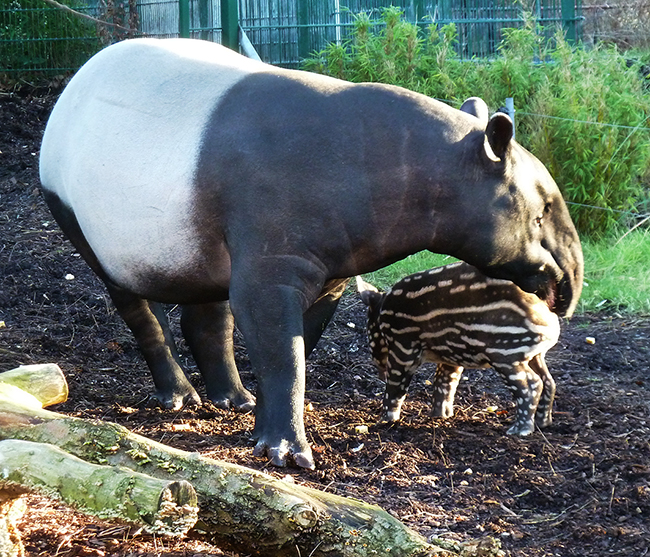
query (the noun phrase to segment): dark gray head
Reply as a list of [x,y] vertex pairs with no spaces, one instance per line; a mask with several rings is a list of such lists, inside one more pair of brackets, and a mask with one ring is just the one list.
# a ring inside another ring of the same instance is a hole
[[453,213],[457,216],[456,243],[453,248],[453,255],[470,263],[489,276],[511,280],[525,291],[532,292],[548,302],[551,308],[560,315],[571,316],[576,306],[582,289],[584,264],[580,240],[560,191],[552,177],[542,163],[513,139],[513,123],[506,114],[497,113],[488,119],[485,104],[479,99],[468,99],[461,109],[479,119],[479,131],[468,136],[469,157],[474,157],[473,173],[466,173],[466,187],[463,193],[452,199]]

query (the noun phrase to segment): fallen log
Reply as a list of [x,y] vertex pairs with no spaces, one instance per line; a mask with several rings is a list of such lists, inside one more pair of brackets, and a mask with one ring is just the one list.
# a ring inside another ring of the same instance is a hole
[[[65,378],[60,368],[55,364],[36,364],[21,367],[0,373],[0,386],[3,390],[5,396],[17,402],[21,401],[27,405],[42,406],[47,406],[67,401],[68,387]],[[24,557],[24,548],[16,524],[26,510],[25,501],[19,497],[29,491],[26,487],[0,482],[0,557]]]
[[14,489],[18,492],[25,489],[63,502],[80,511],[103,519],[124,521],[142,525],[151,533],[177,537],[184,536],[198,519],[197,495],[191,484],[185,480],[175,481],[156,479],[128,469],[88,463],[48,443],[37,443],[13,439],[0,440],[0,493],[7,493]]
[[[66,401],[68,396],[68,386],[64,374],[58,365],[51,363],[46,364],[37,364],[21,366],[11,370],[0,373],[0,382],[15,387],[37,399],[42,407],[46,407]],[[18,397],[23,395],[15,391],[14,395]]]
[[199,517],[191,535],[202,537],[221,547],[260,556],[365,557],[381,555],[393,555],[401,557],[429,557],[451,555],[499,555],[498,546],[485,551],[485,544],[462,545],[435,540],[433,545],[377,506],[281,481],[261,472],[175,449],[133,433],[114,423],[75,418],[42,409],[39,401],[25,397],[16,398],[0,380],[0,439],[20,439],[37,443],[49,443],[87,463],[128,469],[167,481],[185,480],[193,485],[198,497]]
[[198,454],[177,450],[135,434],[114,423],[75,418],[14,402],[4,395],[0,383],[0,439],[19,439],[56,445],[62,450],[87,462],[136,470],[152,477],[168,480],[186,480],[193,484],[198,496],[199,518],[193,534],[201,535],[220,547],[262,556],[284,556],[309,555],[313,557],[395,555],[404,557],[448,555],[446,551],[432,545],[379,507],[278,480],[268,475],[247,468],[202,457]]

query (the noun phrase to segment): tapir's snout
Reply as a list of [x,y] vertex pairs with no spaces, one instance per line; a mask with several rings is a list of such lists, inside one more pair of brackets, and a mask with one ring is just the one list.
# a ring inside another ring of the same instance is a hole
[[558,267],[562,270],[562,275],[556,279],[549,279],[555,283],[554,296],[554,304],[551,309],[559,315],[565,317],[571,317],[578,303],[582,290],[584,278],[584,263],[582,250],[576,233],[576,241],[568,252],[571,256],[559,261]]
[[545,301],[552,311],[562,317],[571,317],[576,307],[582,291],[584,272],[584,264],[582,250],[576,233],[576,241],[568,248],[555,253],[546,252],[546,262],[533,266],[514,263],[488,269],[487,274],[499,278],[507,279],[512,281],[523,290],[535,294]]

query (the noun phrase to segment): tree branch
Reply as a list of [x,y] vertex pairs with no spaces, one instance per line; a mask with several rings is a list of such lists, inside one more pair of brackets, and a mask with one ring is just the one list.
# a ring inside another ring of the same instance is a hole
[[73,15],[93,22],[101,25],[108,26],[124,31],[131,33],[136,32],[139,30],[125,27],[118,24],[108,22],[91,16],[77,11],[65,5],[60,3],[55,0],[41,0],[44,2]]

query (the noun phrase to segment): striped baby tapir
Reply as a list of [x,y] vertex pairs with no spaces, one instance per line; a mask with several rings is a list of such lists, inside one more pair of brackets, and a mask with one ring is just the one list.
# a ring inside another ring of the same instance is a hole
[[524,436],[532,433],[536,425],[541,428],[551,425],[555,383],[545,363],[545,353],[558,342],[560,328],[558,316],[538,296],[523,291],[510,281],[489,278],[470,265],[460,262],[406,276],[384,294],[358,277],[357,286],[362,299],[368,307],[368,333],[373,359],[386,383],[382,422],[398,422],[408,387],[417,368],[425,361],[435,362],[437,366],[433,380],[433,399],[432,416],[437,417],[452,417],[456,390],[464,368],[479,368],[492,367],[502,375],[513,394],[516,406],[514,422],[508,430],[509,434]]

